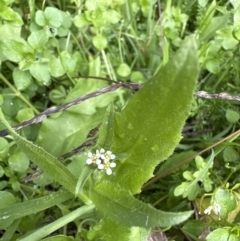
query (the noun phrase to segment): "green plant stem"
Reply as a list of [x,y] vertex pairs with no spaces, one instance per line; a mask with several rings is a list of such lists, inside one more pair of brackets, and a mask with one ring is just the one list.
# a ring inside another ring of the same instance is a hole
[[89,206],[85,206],[81,207],[70,213],[60,218],[54,222],[41,228],[27,236],[19,239],[17,240],[21,241],[36,241],[40,240],[58,229],[64,226],[85,214],[91,211],[95,208],[95,205],[91,205]]
[[0,79],[2,79],[5,84],[15,93],[15,96],[19,97],[21,100],[35,112],[35,114],[39,114],[39,111],[24,97],[21,93],[3,76],[4,75],[0,73]]

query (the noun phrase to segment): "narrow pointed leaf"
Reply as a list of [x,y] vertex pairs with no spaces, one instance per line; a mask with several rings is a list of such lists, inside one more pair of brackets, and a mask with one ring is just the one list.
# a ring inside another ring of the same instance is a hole
[[189,218],[192,213],[191,211],[174,213],[172,212],[166,212],[160,211],[147,204],[144,203],[136,199],[132,196],[130,192],[108,181],[100,182],[96,184],[94,188],[90,190],[89,194],[97,209],[98,209],[113,220],[122,224],[129,227],[136,226],[140,227],[149,228],[156,226],[166,227],[178,224],[184,221]]

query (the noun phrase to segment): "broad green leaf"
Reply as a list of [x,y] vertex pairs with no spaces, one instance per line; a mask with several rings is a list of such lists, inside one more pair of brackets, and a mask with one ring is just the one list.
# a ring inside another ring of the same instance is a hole
[[31,65],[30,70],[31,75],[35,78],[40,85],[48,85],[50,82],[51,81],[50,76],[50,69],[48,63],[41,63],[38,61]]
[[88,231],[87,236],[87,237],[89,241],[94,240],[92,241],[99,239],[97,238],[102,238],[106,241],[113,241],[111,240],[118,241],[146,241],[151,230],[138,227],[132,227],[130,228],[113,221],[112,219],[105,217],[105,218],[95,225]]
[[[10,207],[16,203],[16,199],[15,198],[10,192],[4,191],[0,191],[0,207],[4,209],[10,209]],[[12,222],[14,220],[9,220],[8,217],[9,216],[5,213],[1,215],[1,210],[3,209],[0,209],[0,229],[4,229],[8,227]]]
[[239,113],[236,111],[231,109],[227,109],[226,113],[226,117],[229,122],[231,123],[235,123],[239,121],[240,117]]
[[230,228],[230,227],[226,228],[219,228],[210,233],[206,238],[207,241],[216,241],[214,240],[221,241],[239,241],[239,236],[234,234],[235,233],[231,233]]
[[103,36],[97,35],[99,36],[94,36],[92,40],[93,41],[93,45],[99,50],[101,51],[102,50],[105,48],[106,48],[107,44],[107,39]]
[[120,21],[121,17],[120,13],[118,11],[111,9],[110,9],[106,11],[106,16],[109,22],[109,23],[116,24]]
[[[83,115],[80,113],[68,111],[61,113],[56,116],[52,116],[44,121],[41,127],[38,138],[37,143],[39,145],[49,152],[58,157],[70,151],[79,146],[86,140],[86,136],[88,135],[89,131],[96,127],[96,126],[100,124],[103,118],[105,109],[98,109],[98,110],[95,114],[91,115]],[[81,104],[79,106],[81,109]],[[58,130],[61,129],[61,132]]]
[[3,53],[7,58],[9,60],[14,62],[18,62],[24,58],[26,54],[32,51],[30,47],[22,40],[5,39],[0,42],[0,49],[2,49]]
[[5,20],[10,24],[14,26],[19,26],[23,25],[23,22],[21,17],[17,12],[13,11],[14,10],[8,7],[6,8],[5,9],[5,10],[0,12],[1,19],[4,19]]
[[228,146],[224,149],[223,154],[223,158],[226,163],[231,163],[238,162],[238,161],[240,157],[239,153],[236,149],[231,146]]
[[15,172],[24,173],[28,169],[29,165],[29,160],[26,155],[22,152],[18,152],[12,155],[8,158],[9,167]]
[[51,74],[53,77],[59,77],[65,74],[65,70],[60,59],[53,56],[51,56],[49,64],[50,68]]
[[47,42],[49,38],[49,32],[47,28],[45,28],[43,29],[38,31],[32,32],[28,38],[28,42],[31,47],[36,50],[42,49]]
[[37,146],[31,142],[23,138],[16,133],[7,122],[5,119],[1,109],[0,110],[0,119],[9,131],[13,136],[15,141],[19,147],[28,157],[30,159],[36,163],[41,169],[51,176],[52,179],[58,182],[64,187],[73,193],[75,192],[75,188],[77,181],[75,177],[64,165],[60,163],[58,159],[53,156],[42,148]]
[[61,64],[63,65],[64,71],[71,75],[75,75],[74,74],[76,70],[77,64],[75,59],[73,59],[69,52],[65,51],[64,50],[61,54]]
[[57,8],[51,7],[47,7],[44,12],[46,25],[49,25],[57,28],[61,26],[62,22],[62,17],[61,13]]
[[160,69],[157,74],[144,85],[130,100],[122,112],[115,116],[114,133],[114,140],[112,150],[113,154],[126,153],[130,156],[117,165],[116,175],[111,177],[111,181],[130,191],[135,194],[140,192],[141,185],[151,178],[154,169],[159,163],[171,155],[181,138],[181,132],[185,121],[189,113],[198,74],[198,65],[196,49],[196,44],[194,38],[190,37],[184,43],[180,49],[167,65]]
[[14,83],[17,89],[21,91],[27,89],[31,83],[31,76],[29,72],[30,71],[23,71],[16,67],[13,72],[13,77]]
[[165,227],[175,225],[180,223],[184,221],[190,217],[192,213],[191,211],[174,213],[172,212],[166,212],[160,211],[152,207],[151,206],[136,199],[131,195],[129,191],[122,188],[118,185],[106,180],[104,182],[100,182],[95,185],[89,192],[90,197],[95,204],[96,208],[115,221],[129,227],[136,226],[145,228],[149,228],[157,226]]
[[206,60],[205,64],[208,71],[212,73],[216,74],[220,72],[220,62],[218,58],[216,57],[214,58],[210,58]]
[[73,22],[76,27],[80,28],[85,27],[91,24],[91,22],[87,20],[84,13],[80,13],[82,14],[77,15],[73,18]]
[[22,108],[24,109],[20,109],[17,114],[16,119],[20,122],[22,122],[26,120],[30,119],[34,117],[34,113],[32,109],[30,108]]
[[40,10],[37,11],[35,16],[35,20],[38,25],[43,26],[50,26],[55,27],[57,28],[61,26],[62,22],[62,17],[60,11],[56,8],[51,7],[47,7],[44,12]]
[[126,77],[130,75],[131,73],[131,69],[127,64],[123,63],[118,67],[117,71],[118,75],[122,77]]
[[60,191],[53,193],[43,197],[32,200],[27,201],[20,203],[14,204],[14,202],[12,202],[8,201],[9,206],[7,206],[1,205],[0,212],[0,224],[4,224],[10,221],[12,222],[13,220],[36,213],[51,207],[55,205],[57,205],[74,197],[73,195],[66,190],[60,190]]
[[[229,212],[233,211],[237,206],[237,201],[233,194],[230,191],[219,188],[214,194],[211,201],[213,208],[213,212],[214,210],[215,214],[225,217],[227,216]],[[220,207],[220,211],[218,214],[218,210],[216,213],[215,209],[217,209],[216,206],[218,206]]]

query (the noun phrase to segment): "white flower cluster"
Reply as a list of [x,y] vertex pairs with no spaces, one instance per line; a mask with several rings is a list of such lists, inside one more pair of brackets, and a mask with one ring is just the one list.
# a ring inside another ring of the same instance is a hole
[[106,170],[107,175],[111,175],[112,173],[112,168],[116,167],[116,164],[113,160],[115,159],[115,155],[110,151],[105,151],[102,147],[99,152],[99,150],[96,150],[96,153],[88,152],[88,158],[86,161],[87,164],[89,165],[93,164],[98,166],[96,167],[101,170]]

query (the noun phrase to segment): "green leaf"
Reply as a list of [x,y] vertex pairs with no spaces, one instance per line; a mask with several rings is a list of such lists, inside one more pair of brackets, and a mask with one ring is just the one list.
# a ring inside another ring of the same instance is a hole
[[215,58],[210,58],[212,59],[207,59],[205,63],[207,70],[212,73],[216,74],[220,72],[220,63],[219,59]]
[[85,27],[91,24],[91,22],[87,20],[84,13],[80,13],[82,14],[77,15],[73,18],[73,22],[76,27],[80,28]]
[[237,241],[239,240],[239,236],[234,234],[231,234],[230,229],[230,228],[219,228],[215,230],[209,234],[206,238],[207,241],[211,241],[215,240],[220,241]]
[[239,121],[240,117],[239,113],[236,111],[231,109],[227,109],[226,113],[226,117],[229,122],[231,123],[235,123]]
[[[99,125],[103,118],[104,112],[105,109],[99,109],[95,114],[91,115],[82,115],[78,112],[65,111],[59,115],[48,118],[42,124],[38,138],[37,143],[44,148],[44,149],[58,157],[65,153],[70,151],[84,142],[89,131]],[[59,132],[59,128],[61,128],[61,132]],[[79,109],[82,107],[79,105]]]
[[9,167],[15,172],[24,173],[28,169],[29,165],[29,160],[26,155],[22,152],[17,152],[19,153],[16,153],[12,155],[8,158]]
[[99,36],[94,36],[92,40],[93,41],[93,45],[99,50],[101,51],[102,50],[105,48],[106,48],[107,44],[107,39],[103,36],[97,35]]
[[53,56],[51,56],[49,65],[50,67],[51,75],[54,77],[59,77],[65,74],[66,71],[65,70],[60,59]]
[[21,70],[17,67],[15,67],[13,73],[13,77],[14,83],[17,89],[21,91],[26,89],[30,86],[31,82],[31,76],[29,72],[30,71],[23,71]]
[[5,20],[10,24],[14,26],[22,26],[23,24],[23,22],[21,16],[16,12],[12,10],[14,9],[12,9],[8,7],[4,9],[5,10],[0,12],[1,19],[4,19]]
[[121,17],[120,13],[115,10],[111,9],[110,9],[108,10],[107,10],[105,14],[106,14],[106,18],[107,18],[109,23],[116,24],[120,21]]
[[0,42],[0,48],[2,49],[3,53],[7,58],[9,60],[14,62],[18,62],[24,58],[26,53],[28,53],[32,51],[28,45],[27,47],[27,44],[21,40],[21,41],[10,39],[5,39]]
[[16,133],[7,122],[4,117],[1,108],[0,111],[0,119],[9,131],[13,136],[15,141],[19,147],[28,157],[30,159],[36,163],[41,169],[51,176],[52,179],[58,182],[64,187],[73,193],[75,192],[75,188],[77,181],[75,177],[65,166],[58,161],[58,159],[53,156],[42,148],[37,146],[31,142],[23,138]]
[[[32,200],[27,201],[20,203],[15,204],[15,202],[13,201],[7,200],[8,204],[7,206],[1,205],[0,212],[0,224],[4,224],[8,222],[12,222],[13,220],[39,212],[55,205],[57,205],[74,197],[73,196],[73,195],[66,190],[60,190],[60,191],[53,193],[43,197]],[[9,208],[9,205],[11,205],[11,208]]]
[[45,26],[46,22],[45,24],[45,19],[44,12],[40,10],[38,10],[35,15],[35,19],[36,23],[40,26]]
[[49,38],[49,32],[47,28],[43,29],[38,31],[32,32],[28,38],[28,42],[30,46],[34,49],[39,51],[39,49],[42,49],[47,42]]
[[8,219],[9,217],[7,214],[7,212],[1,213],[1,210],[4,209],[10,209],[9,207],[17,202],[14,196],[10,193],[6,191],[0,191],[0,208],[1,206],[0,213],[0,229],[4,229],[8,227],[12,222],[14,220],[10,220]]
[[57,8],[51,7],[47,7],[44,12],[46,24],[57,28],[61,26],[62,22],[62,17],[61,13]]
[[131,73],[131,69],[127,64],[123,63],[118,67],[117,71],[118,75],[122,77],[126,77],[130,75]]
[[9,148],[9,144],[7,140],[5,138],[1,137],[0,138],[0,161],[5,159],[7,157]]
[[223,158],[225,162],[229,163],[233,162],[237,162],[238,161],[240,157],[239,152],[235,150],[232,146],[228,146],[224,149],[223,154]]
[[112,219],[105,217],[105,218],[95,225],[91,227],[87,234],[87,237],[89,241],[93,240],[97,240],[98,238],[102,238],[106,241],[113,241],[111,240],[118,241],[146,241],[149,235],[150,231],[149,229],[146,229],[138,227],[132,227],[130,228],[113,221]]
[[50,76],[50,69],[48,63],[41,63],[38,61],[34,63],[30,66],[30,71],[31,75],[35,78],[40,85],[49,85],[50,81],[51,81]]
[[140,192],[142,184],[152,177],[153,169],[162,161],[171,155],[181,138],[181,132],[186,119],[188,116],[196,84],[196,80],[198,75],[198,65],[195,39],[192,37],[186,40],[180,49],[170,62],[166,65],[133,96],[120,114],[116,115],[114,129],[114,142],[112,148],[113,154],[125,153],[130,155],[118,165],[116,169],[116,175],[111,177],[112,181],[135,194]]
[[166,212],[160,211],[134,198],[130,193],[130,192],[113,183],[109,181],[105,180],[104,182],[99,182],[89,191],[90,197],[95,204],[96,208],[115,221],[129,227],[136,226],[140,227],[149,228],[157,226],[165,227],[175,225],[180,223],[184,221],[189,218],[192,213],[191,211],[185,212],[174,213],[170,212]]
[[47,7],[44,12],[40,10],[37,11],[35,16],[35,20],[38,25],[41,26],[50,26],[55,27],[57,28],[61,26],[62,22],[62,16],[60,12],[57,8],[49,7]]
[[[216,192],[212,197],[212,201],[213,211],[218,215],[225,217],[227,216],[229,212],[233,211],[237,206],[237,202],[233,194],[227,190],[221,189],[223,188],[218,188]],[[217,208],[215,207],[219,206],[220,208],[220,212],[216,211]]]
[[30,108],[22,108],[24,109],[20,109],[17,114],[16,119],[20,122],[22,122],[26,120],[30,119],[34,117],[34,113],[32,109]]

